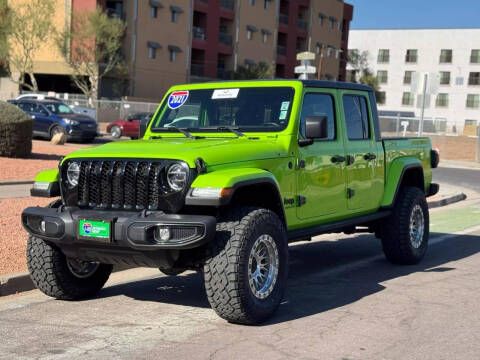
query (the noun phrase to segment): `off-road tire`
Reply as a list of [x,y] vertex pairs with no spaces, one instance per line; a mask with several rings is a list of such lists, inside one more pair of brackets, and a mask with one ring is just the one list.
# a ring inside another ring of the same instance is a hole
[[[382,225],[380,232],[383,250],[387,260],[395,264],[413,265],[419,263],[424,256],[428,248],[429,232],[429,218],[428,205],[426,201],[424,193],[418,188],[414,187],[405,187],[401,189],[393,209],[392,213]],[[423,213],[424,225],[424,230],[422,240],[418,248],[414,247],[410,238],[410,220],[412,212],[416,205],[419,205]]]
[[[283,297],[286,286],[288,273],[288,248],[286,232],[284,225],[276,214],[267,209],[250,207],[231,208],[217,223],[216,238],[207,245],[207,254],[204,266],[204,279],[207,296],[210,304],[219,316],[232,323],[255,324],[263,322],[270,318],[277,309]],[[267,297],[260,299],[255,296],[250,287],[248,279],[249,268],[248,261],[251,249],[256,239],[265,234],[272,237],[278,250],[279,265],[277,279],[271,292]]]
[[[29,236],[27,243],[27,264],[30,275],[35,286],[45,294],[57,299],[68,300],[77,300],[95,296],[102,288],[108,279],[112,271],[113,266],[108,264],[100,264],[94,273],[86,278],[81,278],[74,276],[67,265],[67,258],[56,246],[34,236]],[[61,201],[57,200],[46,207],[56,208],[61,205]]]

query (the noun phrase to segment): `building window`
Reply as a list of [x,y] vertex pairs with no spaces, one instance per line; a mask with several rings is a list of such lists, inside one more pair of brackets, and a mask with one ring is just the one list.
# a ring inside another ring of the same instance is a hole
[[389,49],[380,49],[378,53],[378,63],[389,63],[389,58],[390,52],[389,54]]
[[327,48],[327,57],[331,57],[335,49],[336,48],[330,45],[328,45]]
[[386,84],[388,81],[388,72],[384,70],[380,70],[378,71],[377,72],[377,78],[379,83],[382,84]]
[[405,85],[410,85],[412,82],[412,77],[414,72],[412,71],[405,71],[404,75],[403,82]]
[[169,52],[169,61],[171,62],[175,62],[176,60],[176,53],[178,53],[182,51],[178,46],[170,45],[168,46]]
[[319,13],[318,18],[318,23],[319,25],[323,25],[327,16],[325,14]]
[[248,40],[252,40],[253,36],[253,33],[259,30],[254,26],[252,25],[248,25],[246,26],[247,30],[247,38]]
[[156,49],[152,47],[149,47],[148,50],[148,55],[149,59],[155,59],[156,57]]
[[450,49],[442,49],[440,55],[440,63],[452,63],[453,51]]
[[413,106],[414,104],[414,96],[412,93],[408,92],[404,92],[402,98],[402,105],[409,106]]
[[255,0],[250,0],[249,2],[251,6],[254,6],[255,4]]
[[343,26],[343,23],[339,21],[338,24],[338,30],[341,31]]
[[329,20],[329,27],[330,29],[334,29],[336,21],[337,21],[337,19],[333,17],[330,17]]
[[469,119],[465,120],[465,126],[472,126],[476,127],[477,125],[477,120],[467,120]]
[[405,59],[406,63],[417,63],[418,59],[418,50],[414,49],[408,49],[406,53],[406,57]]
[[317,55],[320,55],[321,54],[323,45],[322,44],[318,42],[316,46],[316,51]]
[[172,6],[174,5],[170,6],[171,16],[171,22],[176,23],[178,22],[178,18],[179,14],[183,13],[183,9],[177,6]]
[[447,93],[439,93],[436,98],[436,107],[443,107],[445,108],[449,106],[449,97]]
[[150,11],[152,19],[153,18],[157,18],[157,7],[151,6]]
[[476,94],[468,94],[467,96],[466,107],[469,108],[475,108],[475,109],[480,107],[480,95]]
[[264,0],[264,9],[268,9],[269,5],[269,0]]
[[247,38],[248,40],[252,40],[253,35],[251,30],[247,30]]
[[469,77],[468,85],[480,85],[480,72],[470,72]]
[[471,51],[470,63],[479,64],[480,62],[480,49],[475,49]]
[[450,72],[440,72],[440,85],[450,85],[450,80],[451,82],[450,76]]
[[386,92],[384,91],[379,91],[374,94],[376,94],[376,98],[377,104],[382,105],[384,105],[386,102]]

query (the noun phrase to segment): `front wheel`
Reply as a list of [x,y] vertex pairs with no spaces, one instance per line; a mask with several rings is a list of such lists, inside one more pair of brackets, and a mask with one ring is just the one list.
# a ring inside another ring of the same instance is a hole
[[424,193],[419,189],[414,187],[404,187],[399,194],[391,215],[381,226],[380,235],[381,237],[383,250],[387,259],[391,262],[397,264],[416,264],[420,262],[424,256],[428,247],[429,233],[429,218],[428,205],[426,201]]
[[204,267],[204,277],[206,290],[209,302],[219,316],[233,323],[254,324],[263,322],[270,318],[277,309],[283,297],[286,287],[288,271],[288,251],[287,238],[284,225],[275,213],[264,208],[241,207],[232,209],[217,225],[216,238],[208,246],[207,258]]

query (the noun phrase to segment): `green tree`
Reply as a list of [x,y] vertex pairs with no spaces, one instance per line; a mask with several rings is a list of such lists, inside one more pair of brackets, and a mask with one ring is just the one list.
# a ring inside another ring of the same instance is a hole
[[380,86],[377,78],[370,69],[368,61],[369,55],[369,51],[364,51],[360,53],[358,50],[350,50],[348,53],[348,63],[353,71],[350,81],[357,82],[370,86],[374,89],[376,94],[377,94],[380,89]]
[[[3,19],[0,23],[0,32],[7,36],[1,41],[6,41],[2,51],[0,51],[4,61],[9,67],[9,72],[14,82],[33,91],[38,91],[38,87],[34,72],[34,60],[37,53],[43,44],[54,37],[54,28],[52,23],[55,7],[55,0],[33,0],[18,4],[13,7],[8,8],[6,2],[2,0],[0,7]],[[30,77],[30,82],[27,82],[26,75]],[[15,76],[15,73],[19,73],[19,77]]]
[[7,63],[8,51],[9,47],[8,40],[10,34],[11,28],[11,18],[9,15],[9,8],[6,0],[0,0],[0,77],[8,75],[8,67]]
[[268,79],[273,77],[273,68],[264,62],[260,62],[260,63],[247,66],[238,66],[236,71],[233,74],[233,79],[239,80],[262,79]]
[[72,70],[72,80],[76,85],[90,100],[98,98],[99,84],[103,77],[113,75],[117,73],[124,75],[126,70],[124,58],[121,52],[122,44],[122,38],[126,28],[125,24],[120,18],[114,17],[109,17],[102,8],[98,7],[93,11],[81,12],[73,16],[71,28],[61,33],[57,40],[57,43],[64,58]]

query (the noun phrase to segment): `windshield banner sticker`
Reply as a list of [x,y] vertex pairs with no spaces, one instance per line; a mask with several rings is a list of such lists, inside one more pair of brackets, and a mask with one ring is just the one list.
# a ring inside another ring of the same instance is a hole
[[284,111],[281,111],[279,116],[279,120],[285,120],[287,116],[288,111],[282,110]]
[[212,95],[212,99],[232,99],[237,98],[239,91],[238,87],[237,89],[215,89]]
[[189,95],[189,91],[175,91],[170,94],[170,95],[167,102],[169,108],[173,110],[174,110],[182,106],[187,100]]
[[285,101],[281,103],[281,109],[279,110],[283,111],[287,111],[289,107],[289,103],[290,103],[289,101]]

